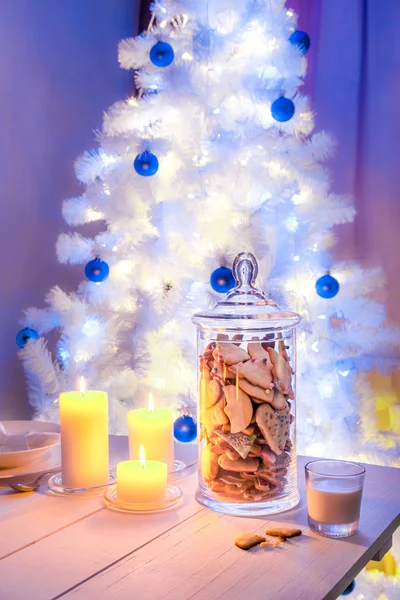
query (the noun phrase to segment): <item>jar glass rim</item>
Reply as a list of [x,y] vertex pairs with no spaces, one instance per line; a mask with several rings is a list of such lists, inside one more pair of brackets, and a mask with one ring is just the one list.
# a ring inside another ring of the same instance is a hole
[[[308,462],[305,466],[305,470],[312,474],[319,475],[326,477],[336,478],[355,477],[365,474],[366,470],[364,466],[359,463],[348,461],[332,459],[315,459]],[[351,473],[341,473],[325,472],[324,469],[319,470],[319,469],[312,468],[312,464],[316,467],[318,463],[320,464],[325,463],[329,463],[334,464],[339,466],[341,464],[346,465],[350,465],[356,469],[359,469],[355,472]]]

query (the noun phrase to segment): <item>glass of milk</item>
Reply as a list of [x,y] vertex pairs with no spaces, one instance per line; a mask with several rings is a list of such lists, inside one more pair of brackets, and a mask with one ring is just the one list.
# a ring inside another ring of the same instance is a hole
[[305,467],[307,501],[308,505],[308,520],[310,528],[321,535],[334,538],[347,537],[352,535],[357,531],[360,517],[360,510],[365,472],[365,468],[359,464],[345,461],[324,459],[310,461]]

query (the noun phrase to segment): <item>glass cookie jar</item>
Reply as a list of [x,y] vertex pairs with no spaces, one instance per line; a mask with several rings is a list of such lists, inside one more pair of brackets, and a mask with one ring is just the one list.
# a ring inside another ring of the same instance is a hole
[[209,312],[195,314],[192,319],[198,330],[198,351],[199,397],[198,410],[199,436],[198,487],[195,497],[200,503],[216,511],[245,516],[272,514],[293,508],[299,501],[297,486],[296,464],[295,417],[296,412],[295,383],[295,328],[301,319],[297,313],[282,310],[260,290],[255,287],[258,266],[253,254],[243,252],[236,257],[233,267],[236,286]]

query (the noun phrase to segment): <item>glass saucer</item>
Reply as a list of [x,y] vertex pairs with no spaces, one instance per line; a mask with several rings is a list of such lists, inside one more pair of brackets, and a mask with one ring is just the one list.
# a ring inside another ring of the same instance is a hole
[[106,507],[119,512],[130,513],[155,513],[167,511],[178,504],[182,496],[182,491],[179,487],[169,483],[167,486],[165,498],[160,503],[154,504],[147,504],[125,503],[118,501],[117,494],[117,488],[116,484],[109,487],[104,494],[104,502]]
[[179,460],[175,460],[174,463],[174,467],[173,471],[169,472],[168,475],[168,481],[174,481],[178,478],[182,476],[183,472],[186,468],[186,464],[183,462]]
[[50,493],[54,495],[69,496],[96,496],[104,494],[105,490],[116,481],[115,471],[114,469],[109,472],[109,480],[108,484],[85,488],[71,488],[63,486],[62,481],[62,473],[60,472],[53,475],[49,478],[48,483]]

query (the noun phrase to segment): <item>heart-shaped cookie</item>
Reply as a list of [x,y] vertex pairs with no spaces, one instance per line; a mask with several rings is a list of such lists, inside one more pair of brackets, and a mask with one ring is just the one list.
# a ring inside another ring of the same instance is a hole
[[259,428],[272,451],[278,455],[282,454],[285,447],[286,441],[289,435],[290,421],[290,407],[288,403],[286,403],[286,407],[281,410],[275,410],[272,406],[267,403],[263,403],[257,408],[256,415],[256,421]]

